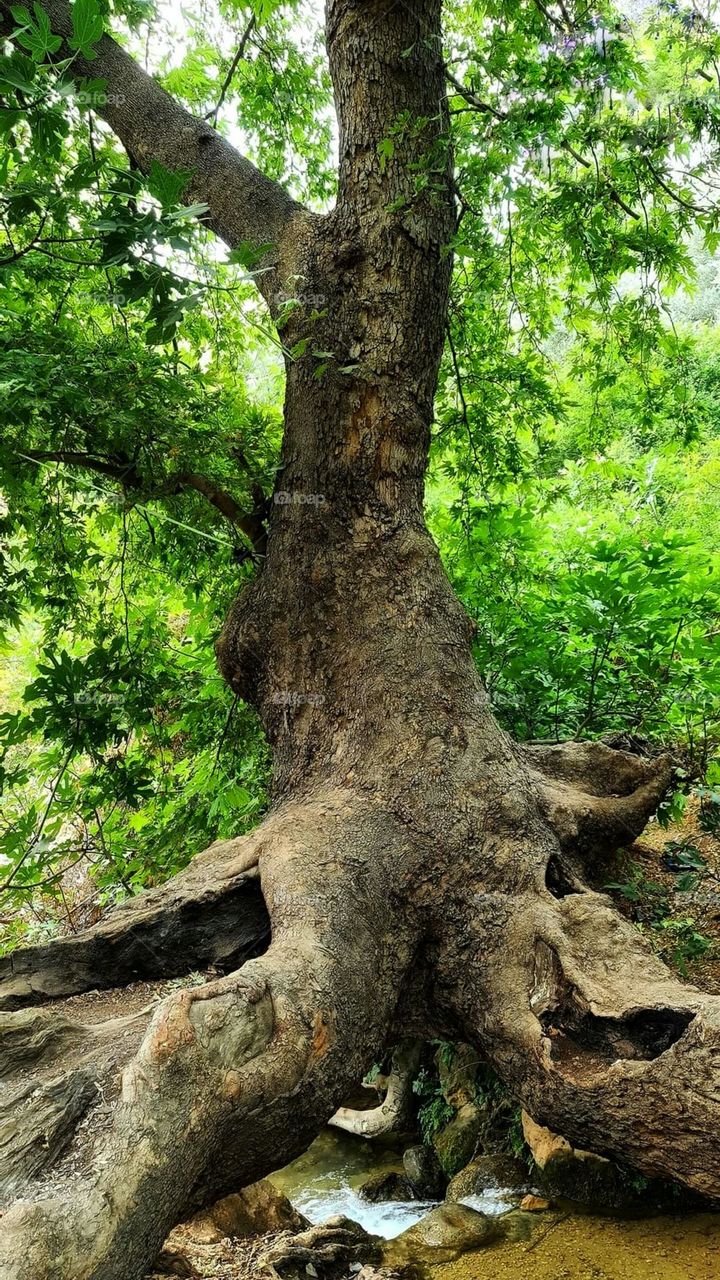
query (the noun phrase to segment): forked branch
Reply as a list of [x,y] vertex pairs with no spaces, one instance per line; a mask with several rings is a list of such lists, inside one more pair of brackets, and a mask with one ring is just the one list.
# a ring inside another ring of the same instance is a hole
[[[277,265],[283,255],[283,246],[294,223],[307,214],[277,182],[267,177],[220,136],[208,123],[187,111],[150,76],[107,34],[93,46],[95,56],[91,61],[64,45],[56,56],[72,58],[72,75],[77,79],[104,80],[103,92],[96,95],[94,109],[120,139],[136,166],[147,174],[155,161],[170,171],[190,174],[182,199],[189,205],[198,203],[208,206],[204,219],[209,227],[231,247],[246,242],[255,250],[264,245],[274,246],[257,265],[264,267]],[[65,0],[43,0],[53,31],[67,41],[73,33],[72,6]],[[0,0],[0,36],[11,38],[20,25],[13,17],[11,0]],[[257,278],[258,288],[268,296],[273,283],[260,273]]]

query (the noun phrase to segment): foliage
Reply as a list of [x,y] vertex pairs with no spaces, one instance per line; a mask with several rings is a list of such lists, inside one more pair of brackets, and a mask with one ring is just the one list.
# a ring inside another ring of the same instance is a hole
[[[219,250],[202,223],[202,206],[182,206],[188,175],[154,166],[145,178],[100,119],[105,85],[76,78],[76,51],[90,59],[103,28],[123,28],[128,46],[175,95],[317,210],[327,209],[335,190],[330,82],[321,46],[321,7],[307,2],[212,0],[194,15],[141,0],[76,0],[70,54],[63,57],[40,2],[16,8],[19,49],[0,51],[0,400],[0,628],[6,664],[0,680],[0,908],[11,946],[26,931],[81,924],[85,893],[93,904],[162,880],[212,839],[244,830],[264,805],[268,758],[258,726],[216,675],[212,647],[232,598],[257,570],[258,554],[245,516],[262,526],[279,464],[283,359],[293,359],[255,296],[256,252]],[[476,625],[476,655],[500,719],[519,738],[625,734],[682,749],[688,779],[701,780],[704,820],[716,824],[720,727],[720,596],[716,531],[720,510],[720,354],[716,262],[720,207],[714,198],[718,146],[717,25],[689,6],[665,2],[633,24],[608,5],[538,4],[531,0],[449,0],[445,7],[450,122],[460,211],[449,331],[432,446],[427,512],[451,577]],[[377,156],[380,169],[403,141],[419,189],[431,189],[437,156],[422,153],[423,124],[400,116]],[[698,944],[679,923],[665,931],[668,946],[692,951]],[[431,1092],[422,1104],[431,1129],[443,1108]]]
[[429,1146],[433,1139],[454,1116],[454,1111],[443,1095],[437,1073],[424,1065],[413,1082],[413,1091],[419,1101],[418,1121],[423,1142]]

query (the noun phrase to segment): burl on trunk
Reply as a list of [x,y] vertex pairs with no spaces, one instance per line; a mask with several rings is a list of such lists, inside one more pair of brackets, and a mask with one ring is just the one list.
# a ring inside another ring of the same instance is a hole
[[[590,861],[640,832],[670,783],[670,765],[584,742],[544,748],[515,745],[496,724],[471,656],[471,626],[449,585],[423,519],[423,485],[450,280],[454,210],[438,0],[328,0],[327,43],[340,127],[339,201],[326,217],[305,211],[228,147],[208,125],[187,115],[106,36],[87,72],[109,83],[106,117],[137,161],[195,170],[187,198],[206,201],[212,226],[230,243],[275,241],[260,287],[276,316],[291,283],[299,301],[283,334],[287,348],[307,339],[307,356],[288,363],[283,459],[263,570],[237,602],[218,645],[220,667],[233,689],[258,708],[275,754],[274,802],[269,816],[252,836],[210,847],[170,884],[127,904],[85,935],[14,954],[0,967],[1,1280],[139,1280],[179,1219],[279,1166],[303,1150],[365,1072],[381,1046],[412,1037],[452,1036],[476,1045],[534,1117],[584,1148],[621,1157],[648,1174],[668,1174],[710,1195],[720,1195],[720,1001],[676,980],[585,878]],[[118,1020],[83,1018],[80,992],[141,981]],[[152,985],[212,963],[226,975],[151,1003]],[[65,0],[45,4],[57,32],[70,30]],[[335,353],[319,371],[314,349]]]

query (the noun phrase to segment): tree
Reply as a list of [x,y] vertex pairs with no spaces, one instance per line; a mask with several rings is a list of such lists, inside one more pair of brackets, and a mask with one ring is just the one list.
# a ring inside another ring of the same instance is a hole
[[[53,944],[16,952],[2,962],[2,1072],[17,1083],[2,1133],[8,1206],[1,1223],[0,1256],[6,1280],[140,1278],[170,1229],[182,1216],[275,1168],[303,1150],[369,1066],[378,1044],[420,1035],[462,1038],[475,1044],[530,1112],[580,1146],[621,1157],[646,1173],[668,1175],[717,1196],[720,1001],[676,980],[588,880],[594,861],[643,827],[671,784],[672,763],[586,742],[520,746],[498,727],[472,656],[472,626],[452,591],[424,521],[423,490],[459,218],[449,126],[448,79],[456,108],[507,126],[507,113],[448,70],[441,41],[441,0],[328,0],[326,41],[339,129],[338,196],[331,213],[314,214],[237,152],[206,121],[190,115],[107,34],[92,3],[50,0],[28,17],[2,2],[3,33],[45,61],[71,56],[74,77],[103,84],[96,105],[141,173],[182,173],[182,197],[221,239],[252,259],[255,278],[288,352],[282,457],[262,563],[231,609],[216,650],[221,671],[235,694],[257,709],[273,751],[272,811],[251,835],[214,844],[169,883],[130,900],[93,929]],[[586,160],[554,121],[546,127],[576,170],[566,220],[598,201],[622,227],[638,218],[623,184],[685,213],[688,200],[652,162],[598,169],[586,190]],[[225,965],[225,977],[172,995],[151,1018],[141,1010],[96,1026],[76,1021],[50,1000],[138,979],[174,975],[213,961]],[[631,255],[634,233],[614,228],[610,247],[590,235],[590,275],[603,272],[600,255]],[[59,461],[116,468],[124,485],[140,484],[128,461],[94,456]],[[501,166],[528,138],[509,129],[485,163]],[[536,41],[567,17],[538,5]],[[219,502],[213,484],[183,473],[180,482]],[[40,1092],[20,1083],[31,1066]],[[505,59],[521,57],[506,40]]]

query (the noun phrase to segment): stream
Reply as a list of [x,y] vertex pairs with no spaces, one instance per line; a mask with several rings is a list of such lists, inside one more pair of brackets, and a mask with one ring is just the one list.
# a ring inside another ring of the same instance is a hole
[[[389,1239],[395,1238],[415,1223],[438,1203],[418,1201],[371,1203],[359,1195],[359,1188],[374,1174],[402,1170],[401,1154],[328,1129],[320,1135],[305,1154],[289,1166],[272,1176],[272,1181],[314,1225],[334,1215],[343,1215],[359,1223],[370,1233]],[[517,1193],[491,1190],[481,1196],[468,1197],[462,1202],[489,1215],[501,1214],[517,1204]]]
[[[720,1275],[720,1213],[634,1218],[599,1217],[566,1208],[562,1211],[534,1215],[529,1239],[503,1242],[464,1256],[454,1262],[432,1268],[433,1280],[717,1280]],[[410,1202],[369,1203],[360,1196],[358,1188],[374,1174],[402,1169],[401,1154],[327,1129],[297,1161],[272,1176],[272,1181],[313,1224],[340,1213],[359,1223],[369,1232],[389,1240],[398,1236],[432,1208],[434,1203]],[[462,1202],[489,1215],[499,1215],[518,1205],[518,1192],[495,1190]]]

